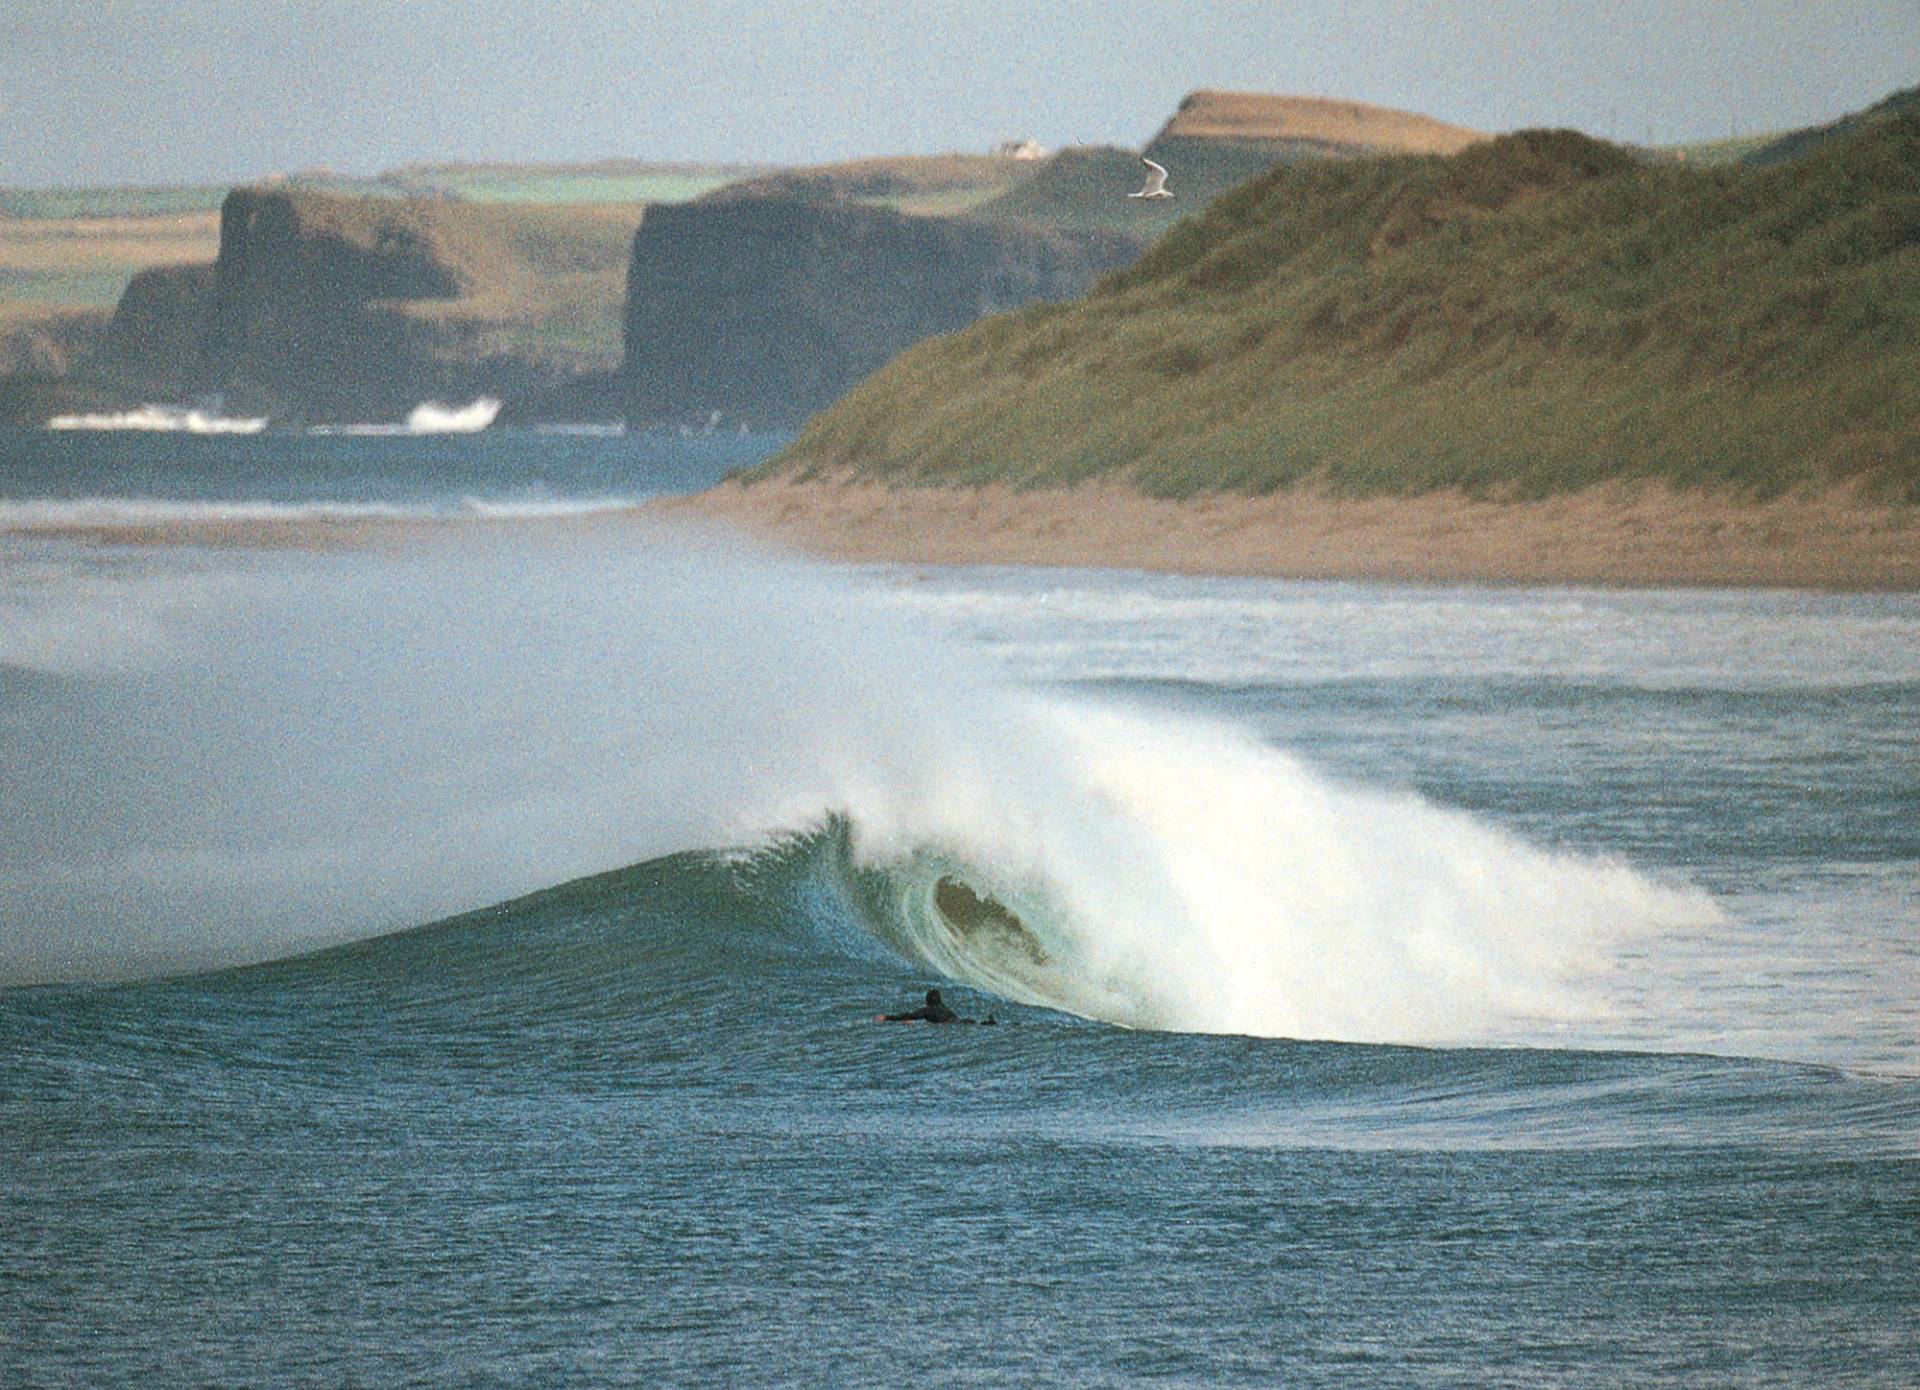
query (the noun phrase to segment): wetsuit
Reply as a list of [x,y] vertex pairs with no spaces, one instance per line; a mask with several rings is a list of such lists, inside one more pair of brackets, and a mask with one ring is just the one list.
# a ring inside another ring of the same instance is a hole
[[927,995],[927,1002],[922,1008],[906,1013],[883,1016],[885,1021],[924,1021],[937,1024],[951,1023],[961,1021],[956,1014],[941,1001],[938,990],[930,990]]

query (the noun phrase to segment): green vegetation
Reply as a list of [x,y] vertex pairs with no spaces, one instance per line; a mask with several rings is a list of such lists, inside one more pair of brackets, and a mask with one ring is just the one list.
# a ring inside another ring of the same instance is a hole
[[1545,495],[1622,477],[1771,494],[1851,478],[1890,498],[1920,499],[1920,116],[1875,120],[1798,161],[1766,169],[1653,165],[1572,132],[1524,132],[1454,154],[1283,165],[1220,198],[1199,217],[1176,224],[1136,266],[1107,278],[1084,300],[1001,315],[909,351],[811,423],[794,446],[764,470],[808,477],[831,471],[909,483],[1054,485],[1107,474],[1161,495],[1270,490],[1308,479],[1345,494],[1453,488],[1499,495]]
[[112,308],[138,266],[107,266],[103,267],[36,269],[0,268],[0,302],[68,307]]
[[0,299],[0,377],[18,373],[45,376],[62,376],[97,345],[109,317],[103,309],[50,311],[43,305]]
[[81,356],[73,326],[83,322],[101,323],[137,272],[159,265],[212,260],[218,247],[218,204],[181,211],[132,213],[121,209],[158,206],[166,200],[146,197],[164,190],[119,190],[136,196],[111,199],[96,189],[84,195],[4,195],[23,213],[0,218],[0,371],[22,371],[22,365],[68,368]]
[[1275,142],[1175,137],[1156,140],[1147,153],[1170,170],[1169,187],[1176,195],[1171,200],[1135,200],[1126,196],[1140,188],[1146,173],[1139,153],[1113,147],[1076,147],[1061,151],[1027,181],[973,209],[976,217],[1085,231],[1117,232],[1134,237],[1144,246],[1183,217],[1195,214],[1220,194],[1268,170],[1276,163],[1329,158],[1326,148],[1284,147]]
[[974,209],[979,217],[1088,231],[1117,232],[1148,242],[1227,191],[1278,165],[1388,153],[1451,153],[1484,138],[1476,132],[1411,113],[1348,102],[1204,90],[1189,94],[1144,152],[1169,170],[1172,201],[1129,200],[1144,176],[1140,154],[1112,147],[1073,147],[1060,152],[1029,179]]
[[1170,226],[1179,216],[1204,206],[1209,197],[1268,166],[1264,159],[1251,169],[1239,168],[1239,177],[1221,177],[1212,160],[1204,171],[1196,165],[1180,164],[1178,179],[1170,181],[1177,194],[1173,200],[1133,200],[1125,196],[1139,188],[1146,172],[1137,153],[1113,147],[1095,146],[1064,149],[1044,163],[1030,179],[975,208],[975,215],[988,219],[1089,231],[1118,232],[1136,237],[1143,246]]
[[1870,107],[1827,124],[1791,132],[1765,144],[1744,156],[1743,163],[1761,166],[1782,163],[1800,158],[1829,141],[1852,134],[1881,122],[1920,115],[1920,88],[1909,88],[1896,93]]

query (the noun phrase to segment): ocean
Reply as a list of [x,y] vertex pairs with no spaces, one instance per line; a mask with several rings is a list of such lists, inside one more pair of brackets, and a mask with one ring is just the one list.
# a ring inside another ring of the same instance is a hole
[[[781,441],[492,431],[458,438],[7,431],[0,444],[0,1384],[659,1385],[1915,1386],[1920,1370],[1920,596],[1313,583],[1021,568],[823,567],[622,513],[633,500],[702,487]],[[977,1026],[886,1024],[933,987]]]

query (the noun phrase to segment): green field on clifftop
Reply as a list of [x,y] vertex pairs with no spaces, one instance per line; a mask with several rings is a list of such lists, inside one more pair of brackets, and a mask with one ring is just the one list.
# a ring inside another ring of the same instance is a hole
[[818,418],[769,470],[930,483],[1058,484],[1109,474],[1161,495],[1268,490],[1307,480],[1347,493],[1460,489],[1538,496],[1624,476],[1764,493],[1857,479],[1882,496],[1920,500],[1920,116],[1873,121],[1791,162],[1764,169],[1653,165],[1572,132],[1522,132],[1450,157],[1414,156],[1283,166],[1223,196],[1081,301],[1005,314],[909,351]]

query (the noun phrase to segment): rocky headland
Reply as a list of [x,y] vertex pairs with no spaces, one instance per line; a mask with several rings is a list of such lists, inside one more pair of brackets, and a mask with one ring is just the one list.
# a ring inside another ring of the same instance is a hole
[[841,197],[775,192],[715,196],[649,211],[635,239],[627,287],[622,395],[627,421],[640,425],[735,421],[776,428],[797,426],[902,351],[928,337],[960,329],[989,314],[1083,294],[1099,276],[1136,260],[1144,243],[1118,232],[1080,232],[969,217],[916,216]]

